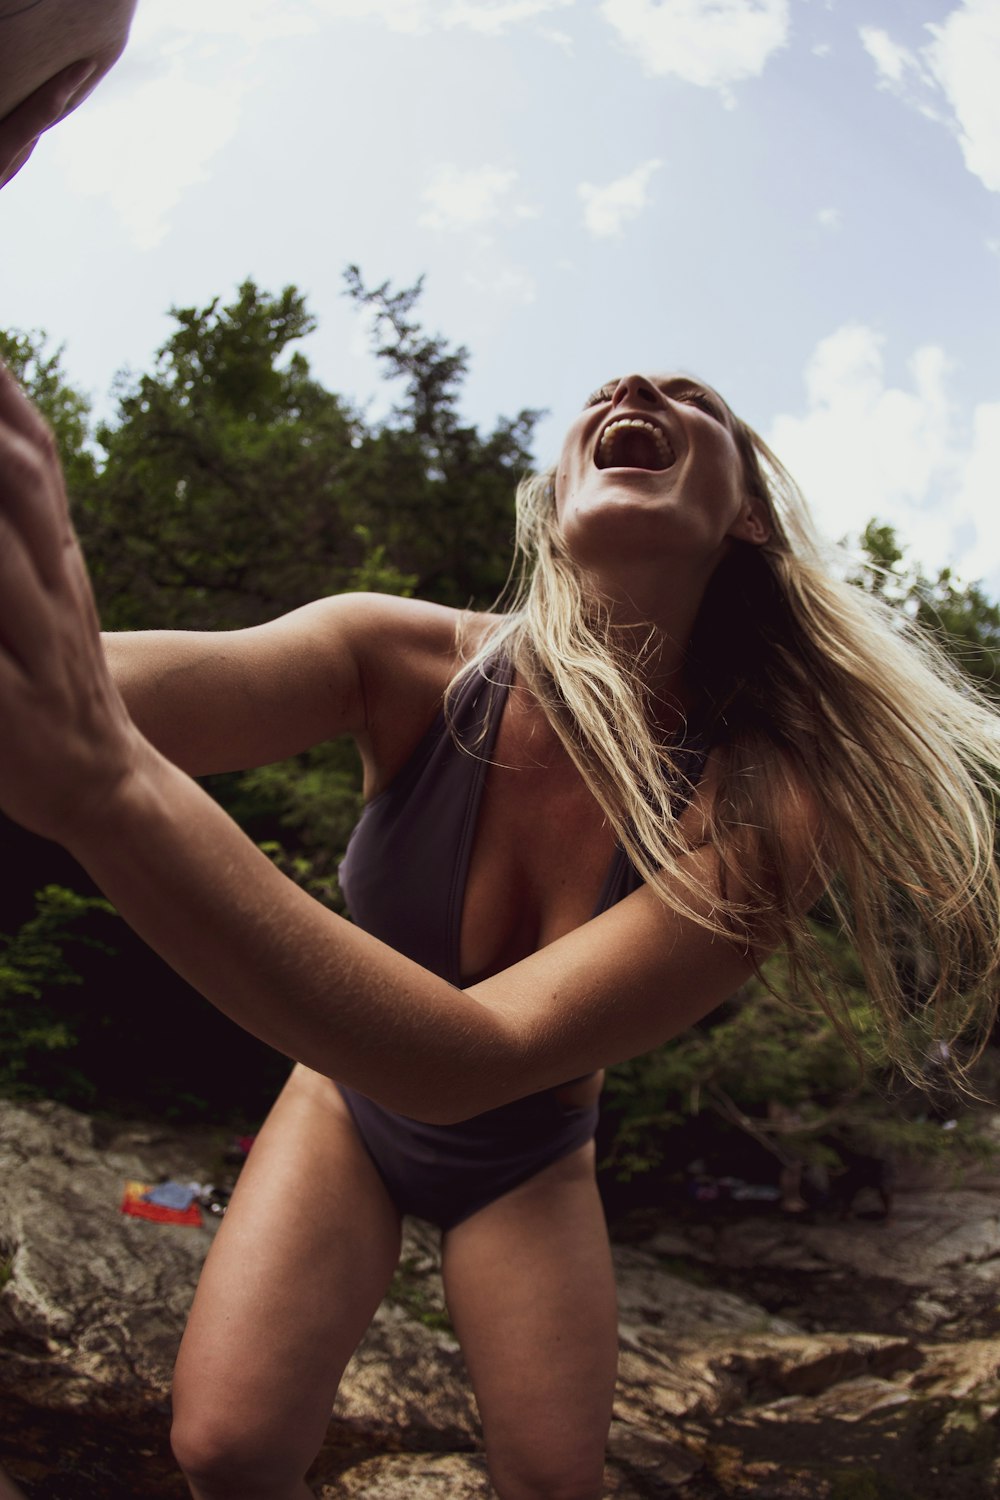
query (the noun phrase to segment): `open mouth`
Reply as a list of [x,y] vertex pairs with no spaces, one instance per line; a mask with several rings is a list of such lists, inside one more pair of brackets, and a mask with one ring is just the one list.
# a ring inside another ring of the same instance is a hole
[[602,434],[595,455],[595,464],[600,469],[623,467],[660,471],[670,467],[676,462],[676,456],[667,434],[659,427],[641,418],[626,417],[610,422]]

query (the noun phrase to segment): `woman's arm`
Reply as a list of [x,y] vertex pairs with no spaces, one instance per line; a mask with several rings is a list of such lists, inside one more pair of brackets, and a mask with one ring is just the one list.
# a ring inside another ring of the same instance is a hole
[[[582,928],[464,993],[325,909],[284,877],[199,787],[147,746],[139,762],[108,796],[68,822],[62,839],[142,937],[223,1012],[275,1048],[408,1114],[433,1120],[459,1119],[647,1049],[679,1032],[736,990],[753,967],[748,955],[670,913],[649,890],[641,890]],[[704,851],[690,857],[704,864],[706,890],[714,880],[713,859]]]
[[371,708],[387,697],[392,703],[395,720],[417,717],[449,678],[455,649],[456,612],[442,606],[390,596],[356,593],[322,599],[260,626],[231,631],[143,631],[106,634],[102,637],[107,665],[130,716],[142,734],[171,761],[195,777],[270,763],[347,732],[355,736],[365,755]]
[[[204,792],[145,739],[133,722],[107,670],[85,568],[70,524],[51,436],[5,371],[0,376],[0,716],[8,731],[0,739],[0,803],[13,818],[66,846],[85,866],[134,928],[219,1009],[278,1049],[419,1118],[454,1120],[643,1050],[678,1032],[733,991],[751,968],[748,956],[670,912],[644,889],[569,936],[463,993],[326,910],[283,877]],[[689,856],[702,867],[705,893],[715,890],[716,873],[708,850]]]

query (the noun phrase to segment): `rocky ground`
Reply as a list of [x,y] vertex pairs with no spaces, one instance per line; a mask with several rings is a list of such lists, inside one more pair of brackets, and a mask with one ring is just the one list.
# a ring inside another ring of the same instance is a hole
[[[683,1222],[649,1214],[624,1226],[615,1249],[621,1300],[621,1375],[605,1493],[628,1500],[806,1500],[986,1500],[1000,1493],[1000,1204],[993,1179],[976,1184],[911,1187],[898,1193],[892,1221],[787,1220],[777,1215]],[[125,1180],[217,1175],[216,1146],[204,1137],[105,1127],[53,1104],[0,1105],[0,1388],[0,1463],[31,1500],[184,1500],[186,1492],[170,1457],[167,1440],[169,1370],[211,1230],[164,1226],[124,1217],[117,1210]],[[411,1225],[398,1281],[349,1372],[311,1481],[318,1496],[458,1500],[489,1495],[472,1402],[443,1308],[433,1232]]]

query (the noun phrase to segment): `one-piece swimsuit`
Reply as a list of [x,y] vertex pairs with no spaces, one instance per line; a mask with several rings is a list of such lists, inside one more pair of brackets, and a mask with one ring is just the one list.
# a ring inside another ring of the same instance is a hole
[[[462,983],[459,955],[464,894],[484,784],[514,672],[508,659],[500,655],[458,685],[448,723],[442,709],[393,783],[368,803],[352,835],[338,875],[349,912],[359,926],[459,988]],[[387,1109],[355,1090],[339,1086],[360,1135],[397,1209],[449,1229],[593,1138],[599,1106],[566,1106],[555,1089],[546,1089],[452,1125],[427,1124]],[[618,845],[593,914],[603,912],[639,887],[641,878]],[[689,785],[698,780],[705,754],[694,744],[679,756]]]

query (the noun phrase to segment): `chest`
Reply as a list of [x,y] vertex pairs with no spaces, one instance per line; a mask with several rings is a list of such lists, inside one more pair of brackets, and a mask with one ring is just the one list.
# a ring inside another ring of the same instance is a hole
[[368,805],[341,866],[341,882],[351,915],[366,930],[454,984],[468,984],[509,965],[586,922],[599,906],[620,898],[634,880],[599,807],[549,728],[505,680],[488,689],[472,684],[460,702],[456,722],[460,745],[439,720],[387,788]]
[[459,940],[461,970],[466,983],[500,970],[584,924],[596,911],[616,854],[615,840],[601,809],[577,769],[550,731],[529,722],[512,700],[501,721],[491,762],[484,771],[462,900]]

